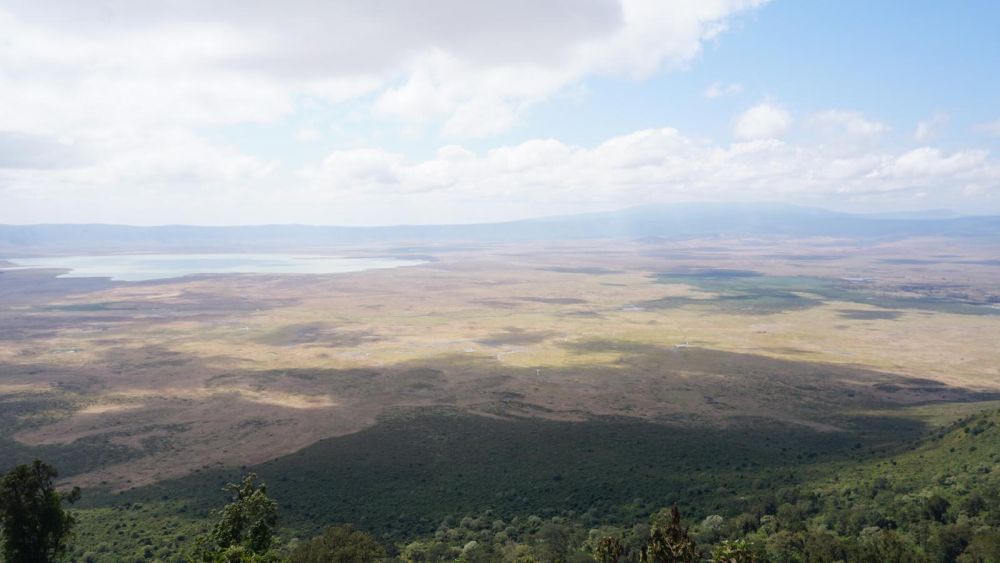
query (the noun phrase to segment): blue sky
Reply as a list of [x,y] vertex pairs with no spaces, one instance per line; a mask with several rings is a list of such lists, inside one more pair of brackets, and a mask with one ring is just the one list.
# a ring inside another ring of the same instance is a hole
[[271,223],[371,224],[486,221],[678,201],[780,201],[852,211],[885,211],[946,208],[968,213],[1000,213],[1000,42],[995,38],[1000,6],[993,2],[824,2],[740,0],[515,0],[499,3],[429,0],[418,9],[404,0],[384,0],[378,11],[365,1],[242,4],[233,0],[134,3],[0,0],[0,32],[8,39],[0,53],[0,194],[0,223],[72,222],[240,224]]
[[[910,143],[918,123],[940,114],[948,117],[938,134],[938,145],[957,147],[990,144],[996,147],[997,137],[975,129],[977,125],[1000,117],[1000,42],[997,25],[1000,20],[1000,4],[993,2],[958,2],[944,8],[941,2],[919,1],[905,3],[847,0],[839,2],[777,1],[735,19],[730,30],[704,45],[704,52],[679,71],[660,73],[645,80],[626,80],[595,77],[530,111],[529,116],[510,133],[478,142],[475,146],[487,149],[495,143],[512,144],[535,138],[553,137],[572,144],[595,145],[610,137],[653,126],[675,127],[691,134],[725,140],[730,136],[732,117],[754,101],[774,100],[801,114],[832,108],[853,108],[890,124],[895,142]],[[741,84],[742,92],[706,100],[705,89],[716,83]],[[395,138],[401,149],[417,156],[427,156],[432,144]]]
[[[1000,4],[993,2],[878,2],[853,1],[819,2],[776,1],[733,21],[731,30],[705,45],[705,51],[682,72],[663,73],[647,81],[627,82],[608,80],[588,80],[586,102],[571,111],[559,111],[559,104],[552,104],[526,135],[530,137],[552,135],[561,130],[572,130],[575,118],[591,125],[573,142],[590,143],[659,122],[694,134],[726,139],[733,114],[755,101],[773,100],[800,114],[832,108],[852,108],[888,123],[903,143],[911,141],[917,123],[940,113],[949,115],[949,127],[941,127],[940,140],[954,146],[996,142],[996,138],[974,130],[975,125],[995,119],[1000,111],[1000,41],[997,34]],[[706,86],[718,82],[742,84],[743,92],[710,101],[703,96]]]

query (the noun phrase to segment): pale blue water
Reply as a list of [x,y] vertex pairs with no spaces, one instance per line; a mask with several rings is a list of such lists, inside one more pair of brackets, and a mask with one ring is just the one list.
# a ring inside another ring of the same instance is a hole
[[357,258],[280,254],[131,254],[125,255],[45,257],[7,259],[13,266],[6,267],[0,266],[0,270],[34,268],[69,269],[59,277],[98,277],[109,278],[115,281],[140,281],[175,278],[190,275],[205,274],[330,274],[418,265],[424,261],[389,258]]

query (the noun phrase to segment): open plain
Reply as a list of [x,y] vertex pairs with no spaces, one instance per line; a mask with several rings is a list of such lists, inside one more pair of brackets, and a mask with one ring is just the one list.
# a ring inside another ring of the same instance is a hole
[[397,410],[439,406],[486,417],[583,421],[611,415],[683,428],[775,423],[830,433],[865,432],[864,416],[877,412],[906,416],[908,406],[1000,399],[1000,366],[995,345],[1000,329],[999,249],[981,241],[958,245],[955,239],[843,240],[768,238],[750,240],[643,240],[512,245],[379,246],[329,249],[339,256],[418,258],[420,265],[329,275],[205,275],[132,283],[56,277],[56,270],[7,270],[0,273],[0,385],[6,421],[1,443],[6,455],[24,459],[43,451],[66,457],[65,474],[71,483],[122,491],[210,468],[249,466],[291,454],[323,439],[357,433]]

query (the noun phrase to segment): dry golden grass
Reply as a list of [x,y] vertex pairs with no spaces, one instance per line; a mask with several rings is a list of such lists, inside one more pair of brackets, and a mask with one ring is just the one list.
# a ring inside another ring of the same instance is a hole
[[[18,434],[17,439],[30,444],[65,443],[82,437],[115,432],[120,443],[135,445],[148,436],[167,435],[175,448],[79,477],[84,485],[107,481],[122,487],[186,473],[207,464],[243,465],[289,453],[325,437],[358,431],[391,407],[447,404],[493,414],[498,404],[510,412],[569,419],[608,414],[725,423],[734,416],[760,416],[832,431],[834,424],[799,407],[753,394],[739,379],[739,365],[674,368],[670,354],[692,348],[770,358],[803,367],[802,386],[823,384],[813,372],[830,365],[859,370],[838,372],[837,385],[866,389],[888,377],[929,379],[962,390],[1000,390],[999,315],[973,315],[905,308],[897,319],[845,319],[841,310],[876,310],[865,303],[827,301],[817,306],[765,315],[714,311],[704,307],[649,309],[637,305],[670,296],[710,304],[716,295],[689,283],[657,283],[654,273],[683,268],[724,268],[760,271],[771,275],[876,278],[879,287],[948,283],[975,297],[996,293],[1000,267],[954,263],[988,259],[996,249],[988,247],[955,248],[955,241],[929,240],[863,245],[849,241],[712,241],[647,244],[581,242],[549,247],[516,246],[443,253],[424,266],[328,276],[231,276],[130,285],[65,296],[41,305],[2,310],[0,320],[34,326],[24,338],[0,340],[0,393],[57,392],[68,383],[82,397],[79,410],[56,422]],[[869,396],[901,404],[951,396],[872,392]],[[936,255],[958,256],[943,264],[893,264],[882,260]],[[662,363],[635,368],[635,357],[644,354]],[[411,374],[422,368],[437,370],[425,381]],[[794,375],[783,374],[785,386],[796,386]],[[84,310],[88,304],[105,304],[98,310]],[[619,344],[588,347],[592,341]],[[343,370],[370,370],[369,376]]]

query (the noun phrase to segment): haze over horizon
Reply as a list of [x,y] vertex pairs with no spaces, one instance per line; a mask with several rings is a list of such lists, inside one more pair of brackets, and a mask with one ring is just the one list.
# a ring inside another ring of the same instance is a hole
[[[960,213],[950,209],[918,209],[898,211],[846,212],[825,208],[769,201],[724,202],[680,201],[671,203],[653,203],[573,213],[547,213],[543,211],[516,218],[479,221],[462,221],[458,219],[448,222],[426,223],[415,222],[381,223],[374,222],[362,225],[329,223],[273,222],[223,224],[205,223],[153,223],[149,224],[94,222],[34,223],[20,222],[0,223],[0,227],[16,232],[20,230],[53,227],[120,227],[141,229],[174,228],[189,229],[210,228],[303,227],[307,228],[361,230],[380,230],[412,227],[429,234],[441,232],[436,227],[478,227],[503,226],[515,229],[520,225],[533,224],[545,225],[591,221],[593,226],[608,223],[657,220],[668,229],[670,222],[683,216],[685,224],[708,220],[705,229],[720,228],[720,223],[742,217],[756,221],[778,217],[791,222],[783,227],[819,216],[838,223],[846,232],[850,230],[849,220],[901,222],[914,224],[972,220],[983,220],[1000,225],[1000,214],[987,212]],[[777,232],[783,225],[775,225]]]
[[482,3],[436,0],[422,4],[385,0],[377,11],[367,2],[120,2],[0,2],[0,224],[72,223],[245,225],[285,223],[331,225],[449,224],[505,221],[663,203],[774,201],[860,214],[943,209],[966,215],[1000,214],[1000,79],[995,69],[1000,49],[993,33],[1000,7],[991,2],[876,4],[856,0],[825,5],[761,0],[694,2],[606,0]]

